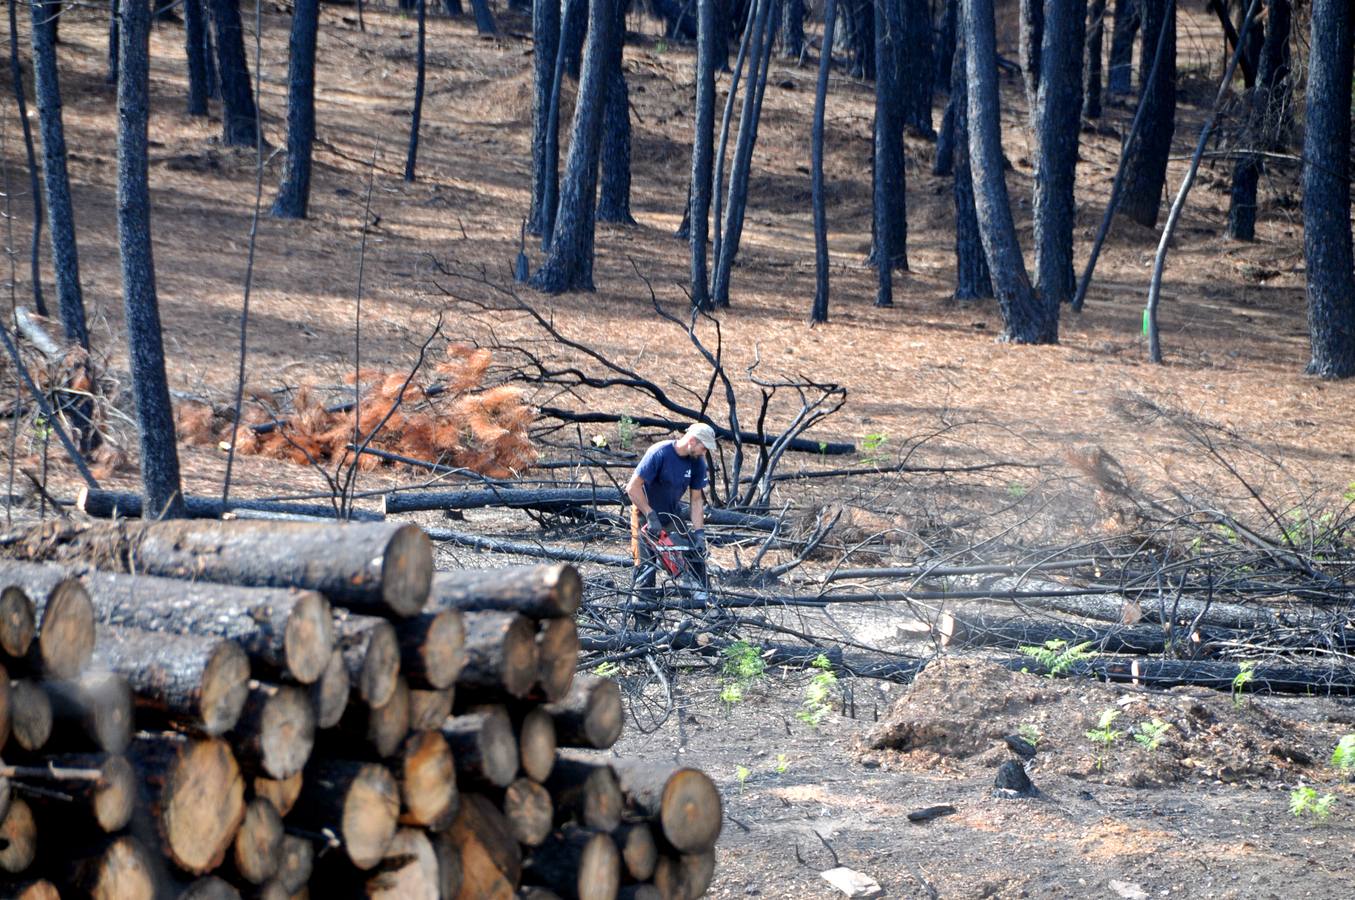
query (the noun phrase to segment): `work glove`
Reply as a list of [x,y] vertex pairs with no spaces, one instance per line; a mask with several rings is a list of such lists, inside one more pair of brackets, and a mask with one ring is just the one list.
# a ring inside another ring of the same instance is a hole
[[656,538],[662,534],[663,530],[658,513],[652,509],[646,516],[646,526],[650,533]]
[[693,547],[697,554],[703,557],[707,556],[708,550],[704,528],[697,528],[692,530],[691,534]]

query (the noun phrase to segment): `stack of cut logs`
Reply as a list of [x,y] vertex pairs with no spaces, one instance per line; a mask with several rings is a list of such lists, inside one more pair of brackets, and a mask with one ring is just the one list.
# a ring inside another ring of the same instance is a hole
[[31,898],[311,897],[452,898],[685,898],[701,896],[710,884],[722,818],[721,800],[711,780],[698,770],[627,762],[603,753],[621,734],[623,704],[615,682],[575,673],[579,644],[574,618],[582,593],[578,573],[565,565],[435,574],[428,538],[414,525],[231,521],[122,522],[89,525],[62,523],[7,538],[0,547],[0,734],[0,896]]

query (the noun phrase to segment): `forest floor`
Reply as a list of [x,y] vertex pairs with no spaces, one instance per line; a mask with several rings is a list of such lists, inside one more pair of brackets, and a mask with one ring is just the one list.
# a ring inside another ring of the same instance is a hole
[[[806,327],[814,281],[808,166],[815,65],[774,61],[755,158],[746,231],[721,329],[728,370],[804,375],[846,387],[849,400],[814,436],[862,442],[922,464],[1003,460],[1037,467],[963,483],[852,488],[854,504],[911,534],[901,558],[942,533],[979,540],[976,512],[1003,498],[1046,497],[1029,545],[1098,528],[1109,513],[1075,490],[1069,451],[1110,453],[1136,489],[1195,489],[1227,507],[1257,492],[1314,520],[1355,481],[1355,385],[1308,378],[1302,237],[1295,168],[1276,165],[1263,180],[1257,242],[1241,245],[1224,237],[1231,159],[1208,159],[1176,236],[1163,293],[1164,366],[1149,365],[1139,325],[1157,233],[1117,222],[1082,315],[1064,314],[1058,346],[1027,348],[994,343],[1002,325],[994,304],[954,304],[951,183],[930,175],[934,144],[908,137],[909,272],[897,276],[893,309],[874,308],[874,273],[863,264],[869,241],[872,87],[835,72],[827,118],[827,180],[833,291],[828,325]],[[1122,895],[1321,896],[1346,892],[1355,831],[1339,808],[1331,824],[1312,826],[1287,814],[1287,789],[1317,769],[1278,768],[1221,778],[1218,766],[1137,788],[1117,775],[1138,758],[1128,748],[1101,773],[1076,759],[1033,772],[1041,800],[992,800],[992,735],[974,735],[975,748],[901,760],[859,755],[858,739],[904,689],[857,685],[856,719],[834,715],[816,731],[796,720],[804,676],[778,675],[733,711],[718,703],[718,683],[694,677],[678,711],[657,733],[625,737],[622,753],[685,759],[714,773],[729,803],[716,896],[831,897],[817,872],[840,860],[877,878],[892,896]],[[413,78],[414,22],[389,8],[367,6],[364,32],[350,6],[322,8],[317,95],[318,140],[310,219],[288,223],[267,217],[285,140],[286,9],[263,6],[261,103],[267,153],[250,314],[248,379],[251,389],[340,385],[354,366],[354,320],[366,193],[372,192],[362,265],[362,365],[407,370],[444,310],[443,334],[465,340],[534,338],[522,316],[472,316],[445,295],[479,290],[432,265],[508,285],[530,189],[530,23],[501,10],[501,37],[478,39],[469,20],[429,19],[429,75],[417,182],[401,181]],[[255,153],[220,147],[218,121],[185,116],[182,29],[163,25],[152,36],[151,192],[157,276],[172,388],[225,404],[233,393],[239,315],[255,191]],[[634,112],[634,227],[598,227],[595,294],[524,298],[550,311],[558,327],[670,388],[703,388],[707,372],[681,330],[656,320],[639,269],[673,310],[683,306],[687,245],[676,240],[689,164],[692,51],[658,39],[656,23],[632,15],[625,62]],[[96,353],[129,402],[116,236],[113,89],[105,83],[106,20],[100,11],[71,5],[61,21],[61,67],[82,276]],[[1222,67],[1217,23],[1195,8],[1181,11],[1181,108],[1167,188],[1174,193]],[[1076,239],[1080,267],[1102,213],[1130,109],[1120,104],[1082,138]],[[1029,260],[1031,152],[1019,80],[1003,82],[1009,189]],[[235,461],[235,496],[329,492],[313,469],[246,456]],[[1351,707],[1333,701],[1256,701],[1257,709],[1305,723],[1313,754],[1352,722]],[[26,180],[6,72],[3,161],[16,247],[27,246]],[[185,487],[194,494],[219,492],[226,455],[213,446],[182,447]],[[1086,716],[1115,700],[1068,698],[1066,740],[1078,744]],[[55,450],[50,457],[50,492],[69,497],[77,481]],[[907,811],[946,801],[959,811],[927,825],[907,825]],[[39,434],[19,433],[18,463],[38,470]],[[419,479],[386,470],[363,474],[359,490]],[[109,487],[136,488],[136,464],[126,461],[103,480]],[[1229,451],[1213,457],[1182,423],[1205,426]],[[13,264],[20,299],[30,292],[23,248]],[[609,412],[652,412],[633,396],[617,396]],[[1266,761],[1264,723],[1241,733]],[[480,525],[528,530],[526,516],[501,516]],[[132,431],[115,421],[113,435],[134,458]],[[247,50],[253,65],[252,15],[246,9]],[[1355,804],[1349,788],[1332,785],[1345,807]],[[758,396],[745,380],[745,411]]]

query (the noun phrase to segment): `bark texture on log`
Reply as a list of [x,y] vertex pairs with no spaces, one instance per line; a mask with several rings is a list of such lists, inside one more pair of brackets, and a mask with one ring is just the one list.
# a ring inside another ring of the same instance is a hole
[[620,852],[609,834],[572,828],[554,835],[534,851],[525,869],[525,878],[548,886],[570,900],[614,900],[620,888],[622,866]]
[[559,755],[546,785],[555,801],[557,824],[573,820],[590,829],[602,832],[613,832],[620,824],[624,808],[624,800],[615,772],[607,759],[595,754],[564,752]]
[[361,699],[374,707],[388,703],[395,690],[400,666],[400,652],[398,636],[390,622],[375,616],[354,615],[344,611],[336,611],[334,625],[337,645],[341,651],[352,685]]
[[511,783],[517,775],[519,768],[519,751],[511,719],[502,706],[488,706],[446,720],[441,731],[452,750],[459,777],[469,784],[502,788]]
[[250,683],[247,698],[238,721],[231,735],[232,744],[244,765],[276,779],[290,778],[300,772],[310,757],[315,740],[315,714],[307,692],[295,686],[268,684],[255,681]]
[[582,599],[582,580],[576,568],[568,563],[512,567],[500,569],[439,572],[433,576],[429,604],[433,609],[456,609],[464,611],[508,611],[534,618],[550,618],[575,615]]
[[702,853],[713,848],[722,828],[723,814],[720,794],[709,777],[697,769],[661,765],[632,760],[613,760],[612,765],[617,775],[619,786],[629,808],[660,824],[662,837],[684,855]]
[[464,665],[464,650],[465,628],[461,611],[452,609],[444,609],[423,613],[394,623],[401,650],[401,672],[412,687],[439,690],[452,686]]
[[620,737],[624,720],[620,689],[613,680],[592,675],[581,674],[576,676],[567,695],[559,701],[545,705],[543,709],[554,719],[557,744],[561,746],[609,749]]
[[528,696],[538,677],[538,655],[535,630],[531,620],[513,613],[485,611],[465,613],[465,664],[456,682],[463,692],[472,691],[490,695],[503,694],[519,698]]

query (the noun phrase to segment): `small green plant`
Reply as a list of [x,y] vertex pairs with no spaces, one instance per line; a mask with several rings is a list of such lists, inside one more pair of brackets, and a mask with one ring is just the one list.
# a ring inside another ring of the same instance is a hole
[[838,679],[832,668],[832,664],[824,654],[819,654],[813,662],[814,673],[804,691],[801,710],[796,717],[817,729],[832,710],[832,696],[838,684]]
[[1355,775],[1355,733],[1350,733],[1340,738],[1331,756],[1331,765],[1344,775],[1348,776]]
[[1239,708],[1245,703],[1244,690],[1254,679],[1254,672],[1255,662],[1245,661],[1240,664],[1239,670],[1232,680],[1231,685],[1234,706]]
[[628,415],[623,414],[620,419],[617,426],[618,441],[622,450],[628,450],[632,449],[637,428],[637,424],[635,420]]
[[744,699],[746,690],[764,676],[766,664],[757,647],[741,640],[732,643],[723,649],[721,701],[730,706],[736,705]]
[[1348,484],[1347,488],[1343,494],[1343,499],[1348,503],[1355,503],[1355,481],[1353,481]]
[[1019,648],[1022,654],[1030,657],[1046,671],[1047,677],[1052,678],[1060,676],[1075,664],[1096,657],[1097,653],[1088,649],[1094,642],[1086,642],[1070,647],[1065,640],[1056,639],[1047,641],[1041,646],[1024,645]]
[[735,771],[736,779],[739,785],[739,793],[742,794],[746,782],[751,775],[751,770],[747,767],[743,765],[737,765]]
[[1033,747],[1038,747],[1042,738],[1042,734],[1038,727],[1032,723],[1023,723],[1018,728],[1018,735]]
[[1101,713],[1096,727],[1085,732],[1087,739],[1092,742],[1096,753],[1095,766],[1097,770],[1103,769],[1106,760],[1106,756],[1113,744],[1123,735],[1121,731],[1114,729],[1113,725],[1119,715],[1119,711],[1114,709],[1106,709]]
[[660,54],[665,53],[668,49],[668,43],[661,39],[655,42],[655,52]]
[[1010,497],[1017,500],[1024,498],[1028,492],[1027,486],[1019,482],[1012,482],[1007,487],[1007,492]]
[[1331,794],[1319,795],[1316,789],[1305,785],[1294,789],[1290,794],[1289,810],[1294,817],[1300,819],[1307,815],[1316,820],[1322,821],[1328,818],[1336,801],[1335,795]]
[[40,440],[46,440],[50,438],[52,431],[48,420],[45,416],[39,415],[33,419],[33,430],[36,437]]
[[777,775],[783,775],[790,769],[790,763],[785,753],[777,754],[774,770]]
[[604,678],[609,678],[620,672],[620,666],[614,662],[604,662],[594,667],[593,671],[596,676]]
[[881,433],[873,433],[863,436],[860,447],[861,451],[864,455],[863,462],[869,464],[873,464],[883,460],[883,456],[880,452],[888,442],[888,435]]
[[1140,722],[1133,736],[1135,741],[1149,751],[1157,750],[1165,737],[1167,731],[1173,728],[1171,724],[1155,717],[1150,722]]

